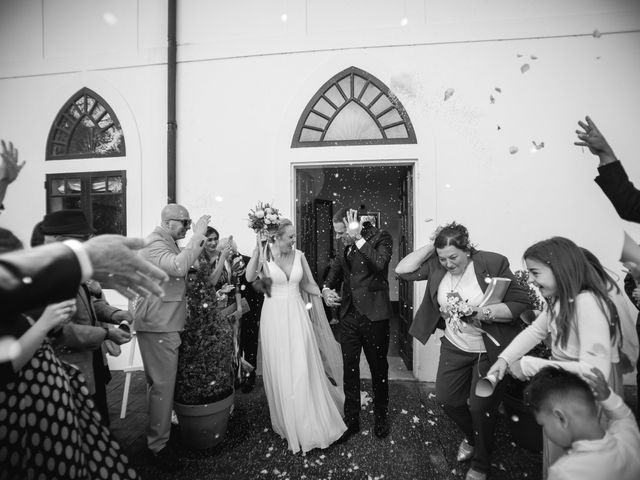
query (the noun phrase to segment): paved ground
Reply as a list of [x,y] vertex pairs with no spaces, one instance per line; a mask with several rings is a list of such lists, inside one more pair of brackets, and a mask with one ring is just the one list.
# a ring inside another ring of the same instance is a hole
[[[123,421],[119,419],[122,396],[123,372],[114,372],[109,394],[113,432],[121,442],[133,465],[145,479],[296,479],[463,479],[468,466],[455,462],[455,451],[462,436],[436,403],[433,384],[410,381],[391,381],[390,386],[390,405],[391,435],[383,441],[372,435],[373,414],[364,409],[361,420],[362,432],[344,444],[333,446],[325,450],[293,455],[286,447],[286,443],[271,430],[267,403],[261,384],[250,394],[237,393],[234,412],[230,420],[226,439],[215,449],[204,451],[187,451],[179,447],[179,427],[175,431],[175,444],[185,459],[186,467],[181,473],[172,476],[164,473],[154,467],[146,450],[144,437],[145,411],[145,383],[143,372],[133,372],[127,416]],[[540,456],[516,446],[507,429],[508,419],[501,415],[497,429],[492,480],[540,478]],[[363,389],[370,392],[370,381],[364,380]]]

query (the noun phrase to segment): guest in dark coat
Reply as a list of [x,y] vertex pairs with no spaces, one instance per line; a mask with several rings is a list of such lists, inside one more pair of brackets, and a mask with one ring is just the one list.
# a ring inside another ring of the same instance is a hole
[[580,141],[574,143],[579,146],[588,147],[593,154],[599,157],[598,176],[594,179],[611,202],[621,218],[633,222],[640,223],[640,192],[629,179],[625,170],[605,138],[588,115],[584,122],[580,121],[578,123],[582,130],[575,130]]
[[[446,412],[458,426],[466,437],[458,447],[457,461],[472,460],[466,479],[485,479],[489,473],[494,432],[498,410],[505,384],[500,382],[491,396],[482,399],[475,394],[476,383],[486,374],[498,355],[520,331],[515,321],[529,306],[528,293],[516,282],[506,257],[496,253],[476,250],[471,242],[466,227],[454,222],[436,230],[433,241],[403,258],[396,267],[396,273],[405,280],[427,280],[427,291],[408,332],[425,345],[437,327],[446,331],[441,338],[440,358],[436,382],[436,393]],[[501,302],[479,307],[488,285],[487,280],[492,277],[504,277],[512,280]],[[472,310],[465,312],[451,306],[455,298]]]
[[[76,293],[76,312],[69,322],[53,333],[54,337],[52,344],[59,358],[75,366],[84,374],[87,384],[105,423],[109,424],[108,410],[106,394],[106,385],[110,379],[110,373],[107,363],[104,342],[110,340],[119,345],[126,343],[131,340],[131,334],[124,330],[103,325],[115,323],[122,319],[130,319],[129,314],[119,315],[120,309],[111,306],[102,297],[99,285],[92,281],[81,284]],[[86,240],[93,235],[94,229],[89,226],[82,211],[78,210],[59,210],[45,215],[41,228],[45,236],[45,244],[69,239]]]

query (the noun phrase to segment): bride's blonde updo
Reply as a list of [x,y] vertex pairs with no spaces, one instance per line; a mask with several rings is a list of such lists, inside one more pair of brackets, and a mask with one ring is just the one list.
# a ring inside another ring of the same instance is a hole
[[278,227],[275,233],[271,238],[271,243],[275,242],[275,239],[281,237],[285,232],[288,226],[293,226],[293,225],[292,221],[286,218],[281,217],[279,223]]

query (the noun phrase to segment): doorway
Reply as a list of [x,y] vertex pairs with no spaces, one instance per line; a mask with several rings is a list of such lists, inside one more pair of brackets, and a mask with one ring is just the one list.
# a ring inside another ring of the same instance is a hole
[[[304,252],[318,284],[322,284],[328,272],[330,262],[339,247],[332,228],[332,218],[335,211],[344,206],[349,206],[356,209],[379,228],[389,231],[393,239],[393,254],[389,266],[390,297],[394,311],[390,324],[390,338],[389,357],[399,357],[406,370],[412,370],[412,338],[408,332],[413,316],[413,289],[411,283],[396,278],[394,271],[399,260],[413,250],[413,163],[397,164],[348,164],[325,166],[294,166],[295,184],[296,220],[298,239],[298,248]],[[327,311],[328,318],[335,316],[335,312]]]

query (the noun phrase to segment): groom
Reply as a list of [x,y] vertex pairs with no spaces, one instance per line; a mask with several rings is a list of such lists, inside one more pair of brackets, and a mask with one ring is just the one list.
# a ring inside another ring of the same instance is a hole
[[[359,413],[361,408],[359,363],[361,350],[363,350],[371,371],[374,397],[375,435],[381,439],[389,434],[388,412],[388,370],[387,355],[389,344],[389,319],[392,311],[389,297],[388,266],[392,253],[392,238],[388,232],[379,230],[366,222],[364,227],[358,220],[356,209],[341,208],[333,217],[333,226],[337,239],[341,240],[345,247],[333,260],[322,291],[325,303],[330,307],[339,307],[340,329],[340,338],[343,360],[345,401],[344,410],[347,430],[338,441],[343,442],[360,430]],[[341,295],[335,291],[341,286]]]

